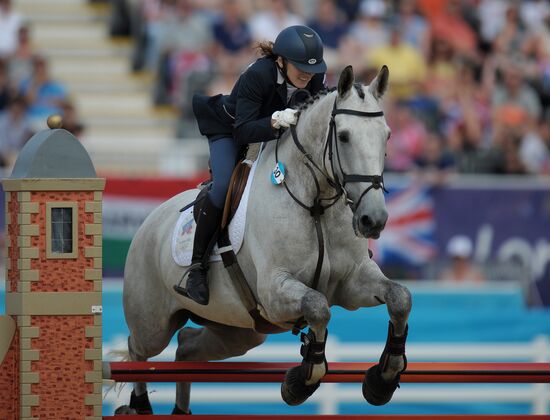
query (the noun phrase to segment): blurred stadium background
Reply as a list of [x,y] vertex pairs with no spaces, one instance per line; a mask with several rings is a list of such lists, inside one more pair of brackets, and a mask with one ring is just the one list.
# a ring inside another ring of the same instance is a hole
[[[121,278],[127,248],[136,229],[154,207],[172,195],[192,187],[207,177],[208,146],[198,132],[189,105],[193,92],[227,93],[244,67],[256,58],[255,41],[272,40],[286,25],[309,24],[323,38],[329,70],[326,83],[332,87],[341,69],[351,63],[359,80],[367,83],[383,63],[390,68],[390,96],[385,107],[392,132],[386,167],[390,221],[380,240],[370,242],[376,259],[390,277],[408,283],[413,291],[414,305],[411,319],[410,360],[507,360],[550,361],[550,75],[550,2],[544,0],[51,0],[0,0],[0,167],[7,178],[18,153],[32,133],[44,128],[47,115],[63,114],[65,128],[77,136],[89,152],[99,175],[108,179],[104,196],[105,353],[123,347],[126,334],[120,298]],[[325,383],[312,403],[286,410],[275,387],[244,386],[221,390],[220,386],[196,386],[194,412],[387,413],[549,413],[550,389],[547,385],[402,386],[393,405],[382,408],[366,407],[357,388]],[[336,308],[331,325],[330,360],[374,360],[384,346],[386,320],[384,308],[348,314]],[[298,341],[286,334],[270,338],[266,347],[253,352],[247,360],[298,360]],[[173,388],[156,386],[152,399],[162,411],[170,410]],[[126,388],[118,398],[112,391],[106,395],[105,415],[126,400]],[[173,353],[164,352],[162,358],[172,359]]]

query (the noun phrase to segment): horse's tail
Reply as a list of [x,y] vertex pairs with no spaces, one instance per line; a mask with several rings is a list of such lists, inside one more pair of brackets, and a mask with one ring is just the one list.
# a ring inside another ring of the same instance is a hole
[[118,359],[118,361],[129,361],[130,359],[130,355],[128,350],[121,350],[113,349],[108,352],[107,355],[110,356],[115,359]]
[[[126,383],[117,383],[116,381],[109,379],[103,379],[103,385],[108,386],[104,394],[103,399],[105,399],[108,394],[113,390],[115,391],[118,397],[120,397],[120,393],[126,385]],[[130,355],[128,350],[118,350],[114,349],[109,351],[108,351],[107,355],[113,359],[117,359],[117,361],[130,361]],[[103,375],[104,377],[107,375]]]

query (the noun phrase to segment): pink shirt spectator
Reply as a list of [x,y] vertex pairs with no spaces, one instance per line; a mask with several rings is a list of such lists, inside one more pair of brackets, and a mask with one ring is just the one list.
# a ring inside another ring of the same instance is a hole
[[398,104],[395,108],[388,113],[390,119],[389,124],[392,129],[392,135],[387,144],[387,156],[386,169],[390,171],[396,171],[401,172],[413,169],[415,165],[415,161],[421,154],[423,150],[423,142],[427,135],[427,132],[422,122],[413,117],[409,108],[405,105]]

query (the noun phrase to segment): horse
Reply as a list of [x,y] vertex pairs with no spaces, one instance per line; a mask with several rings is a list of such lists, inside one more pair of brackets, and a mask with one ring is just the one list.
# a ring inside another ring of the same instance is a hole
[[[301,333],[301,364],[289,369],[281,386],[281,398],[289,405],[299,405],[315,392],[328,369],[325,348],[332,305],[337,305],[349,310],[386,304],[389,316],[388,337],[378,364],[367,370],[362,386],[363,397],[371,404],[382,405],[390,401],[407,363],[405,352],[411,296],[407,288],[387,278],[369,254],[368,238],[379,238],[388,218],[384,195],[383,174],[386,146],[391,134],[382,110],[382,98],[388,89],[389,71],[385,65],[368,86],[356,82],[352,67],[348,66],[340,73],[337,87],[319,94],[300,105],[298,122],[275,141],[266,142],[258,160],[250,191],[244,238],[237,260],[264,319],[284,331],[309,327],[308,333]],[[196,189],[183,192],[163,203],[148,216],[134,236],[126,260],[123,293],[124,314],[129,331],[128,354],[131,361],[144,361],[161,353],[177,331],[176,361],[215,361],[243,355],[266,340],[266,333],[258,331],[250,314],[243,305],[243,298],[220,261],[212,263],[208,275],[210,290],[210,304],[202,306],[174,292],[173,287],[182,274],[182,268],[173,261],[170,240],[181,207],[194,201],[198,193]],[[135,383],[130,399],[130,412],[152,413],[145,383]],[[190,383],[177,383],[174,414],[190,414]],[[286,167],[284,182],[278,185],[269,179],[276,163]],[[184,327],[189,319],[203,326],[199,328]]]

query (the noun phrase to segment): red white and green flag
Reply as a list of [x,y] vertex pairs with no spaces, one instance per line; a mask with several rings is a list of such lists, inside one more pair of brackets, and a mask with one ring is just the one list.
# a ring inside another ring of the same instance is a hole
[[118,277],[122,275],[126,257],[131,240],[139,227],[150,213],[159,205],[171,197],[183,191],[194,188],[206,178],[171,178],[151,179],[117,178],[108,177],[103,197],[103,265],[104,275],[108,277]]

